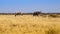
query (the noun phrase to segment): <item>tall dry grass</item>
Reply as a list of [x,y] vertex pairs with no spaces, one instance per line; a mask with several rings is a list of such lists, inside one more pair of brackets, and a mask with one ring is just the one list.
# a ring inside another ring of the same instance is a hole
[[50,18],[39,16],[33,16],[29,15],[17,16],[16,17],[13,15],[0,15],[0,34],[60,34],[60,18]]

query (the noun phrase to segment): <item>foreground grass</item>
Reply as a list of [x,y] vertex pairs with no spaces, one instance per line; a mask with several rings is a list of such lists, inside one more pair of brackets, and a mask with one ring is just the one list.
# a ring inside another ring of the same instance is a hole
[[0,15],[0,34],[60,34],[60,18],[49,18],[40,16],[36,17],[38,16],[34,17],[30,15],[17,16],[16,17],[13,15]]

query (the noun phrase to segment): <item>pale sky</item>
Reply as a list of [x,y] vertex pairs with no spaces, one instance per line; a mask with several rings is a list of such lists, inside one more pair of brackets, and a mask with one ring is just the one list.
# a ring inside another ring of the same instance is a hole
[[19,10],[22,12],[32,12],[36,11],[49,12],[60,12],[60,0],[0,0],[0,12],[3,12],[1,13],[6,12],[15,12]]

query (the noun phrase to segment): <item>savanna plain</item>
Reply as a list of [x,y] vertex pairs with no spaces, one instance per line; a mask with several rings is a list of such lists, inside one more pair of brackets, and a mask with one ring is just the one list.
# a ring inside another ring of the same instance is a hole
[[60,17],[55,18],[51,17],[47,17],[39,16],[25,15],[13,16],[15,15],[0,15],[0,34],[60,34]]

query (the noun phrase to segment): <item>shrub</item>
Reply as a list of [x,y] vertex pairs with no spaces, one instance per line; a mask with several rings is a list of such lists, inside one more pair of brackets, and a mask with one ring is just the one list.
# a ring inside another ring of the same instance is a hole
[[56,15],[50,15],[48,16],[55,18],[59,16]]

